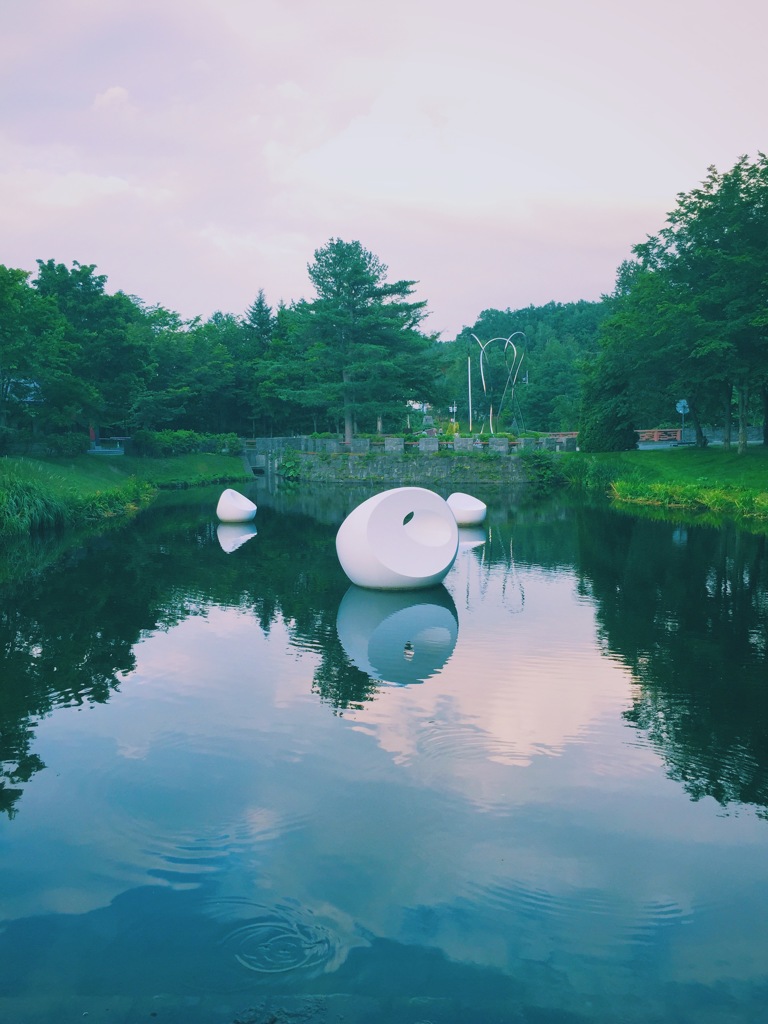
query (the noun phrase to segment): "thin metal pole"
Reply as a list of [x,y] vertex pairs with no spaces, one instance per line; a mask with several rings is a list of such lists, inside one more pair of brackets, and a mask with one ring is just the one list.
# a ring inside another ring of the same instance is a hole
[[471,380],[471,353],[468,353],[468,407],[469,429],[469,433],[472,434],[472,403]]

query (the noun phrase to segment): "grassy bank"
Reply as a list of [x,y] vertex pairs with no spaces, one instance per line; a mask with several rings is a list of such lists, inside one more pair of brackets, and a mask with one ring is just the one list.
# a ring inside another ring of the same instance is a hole
[[123,456],[84,455],[69,459],[0,458],[0,536],[16,536],[53,528],[66,527],[75,523],[96,525],[111,520],[128,518],[152,502],[157,489],[251,479],[239,457],[208,454],[198,454],[156,459]]
[[570,483],[583,489],[608,493],[620,504],[674,511],[701,512],[768,525],[768,449],[757,445],[742,455],[720,448],[675,448],[656,451],[649,450],[589,455],[581,453],[563,456],[564,471]]

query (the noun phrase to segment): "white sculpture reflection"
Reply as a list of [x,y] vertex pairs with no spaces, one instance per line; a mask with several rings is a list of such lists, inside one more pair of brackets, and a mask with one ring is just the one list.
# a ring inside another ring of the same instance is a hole
[[255,524],[251,523],[233,524],[235,523],[220,523],[217,527],[217,537],[221,547],[224,552],[229,554],[236,550],[257,534],[257,530]]
[[432,586],[441,583],[455,561],[458,548],[458,527],[453,513],[445,500],[434,492],[420,487],[401,487],[381,492],[358,505],[344,520],[336,535],[336,549],[342,567],[351,581],[361,587],[388,590],[405,590]]
[[239,523],[248,522],[254,519],[257,509],[256,504],[236,490],[227,488],[223,491],[218,502],[216,512],[220,521],[227,523]]
[[443,668],[453,652],[458,638],[458,617],[453,599],[444,586],[425,589],[418,593],[373,591],[352,585],[341,600],[337,616],[337,633],[347,655],[356,666],[371,677],[383,682],[404,685],[422,682]]
[[461,553],[483,545],[487,542],[487,536],[485,528],[478,526],[470,527],[459,527],[459,552]]
[[484,502],[465,492],[453,492],[446,500],[454,515],[459,526],[475,526],[484,522],[487,512],[487,507]]
[[489,592],[496,593],[498,603],[509,611],[516,614],[522,612],[525,604],[525,594],[523,582],[517,571],[510,528],[498,523],[492,523],[486,528],[463,528],[459,530],[459,548],[461,556],[452,575],[452,589],[455,594],[464,593],[467,609],[477,600],[485,600]]

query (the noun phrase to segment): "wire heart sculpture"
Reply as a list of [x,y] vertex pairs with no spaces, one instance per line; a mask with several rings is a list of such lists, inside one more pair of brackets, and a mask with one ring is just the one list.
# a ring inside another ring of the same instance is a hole
[[[502,342],[504,362],[507,374],[505,383],[496,413],[497,417],[500,416],[506,396],[511,384],[511,390],[510,397],[514,395],[514,390],[524,356],[522,352],[518,353],[518,350],[512,339],[516,337],[526,338],[523,332],[515,332],[507,338],[499,337],[492,338],[485,342],[481,342],[477,335],[471,334],[480,347],[479,365],[484,396],[489,398],[485,372],[486,354],[486,349],[495,342]],[[489,421],[490,433],[494,434],[493,419],[494,412],[493,405],[493,395],[491,394],[489,402]],[[470,424],[471,422],[471,403],[470,405]]]

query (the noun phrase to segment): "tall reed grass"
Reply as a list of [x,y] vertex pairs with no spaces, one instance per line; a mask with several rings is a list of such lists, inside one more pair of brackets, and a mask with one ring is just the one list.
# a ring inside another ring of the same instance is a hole
[[67,526],[77,522],[93,524],[116,517],[129,517],[148,505],[154,496],[156,490],[152,485],[131,478],[113,487],[84,494],[73,489],[63,489],[41,465],[28,460],[0,461],[0,536],[18,536]]
[[760,491],[749,488],[733,488],[725,486],[709,486],[691,483],[677,484],[659,481],[652,482],[622,479],[611,483],[611,494],[616,500],[625,503],[691,511],[709,511],[720,515],[768,521],[768,491]]
[[52,495],[39,483],[33,480],[15,480],[5,477],[0,480],[0,534],[27,534],[37,530],[65,525],[69,520],[69,510],[65,501]]

